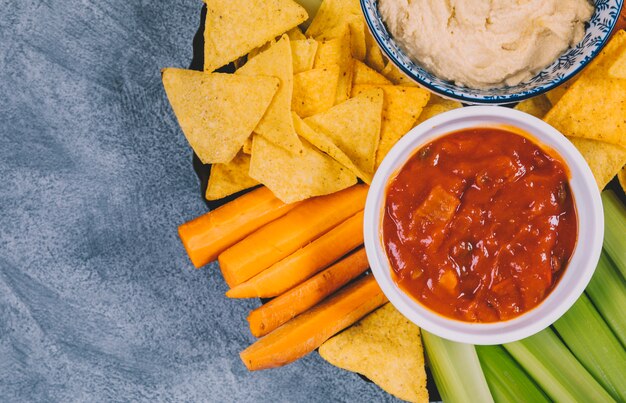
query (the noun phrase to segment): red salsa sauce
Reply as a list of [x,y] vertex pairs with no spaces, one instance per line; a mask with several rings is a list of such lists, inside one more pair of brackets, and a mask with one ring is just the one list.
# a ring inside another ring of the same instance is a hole
[[566,268],[575,246],[577,237],[577,217],[568,179],[568,171],[561,159],[521,135],[500,128],[472,128],[448,134],[420,148],[388,183],[383,221],[383,240],[394,278],[399,287],[430,310],[447,317],[468,322],[494,322],[512,319],[534,308],[549,294]]

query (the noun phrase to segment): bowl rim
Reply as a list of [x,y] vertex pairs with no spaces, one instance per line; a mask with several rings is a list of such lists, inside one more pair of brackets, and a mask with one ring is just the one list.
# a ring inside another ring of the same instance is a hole
[[[516,93],[496,98],[485,98],[485,96],[478,96],[474,97],[462,95],[451,94],[445,91],[440,90],[438,86],[427,81],[420,79],[407,69],[403,65],[393,54],[388,47],[383,39],[376,34],[373,23],[366,10],[366,3],[373,1],[377,4],[379,0],[360,0],[361,10],[363,14],[370,33],[375,40],[379,47],[385,54],[389,60],[409,78],[418,84],[425,87],[436,94],[445,98],[463,102],[467,104],[478,105],[500,105],[518,102],[543,94],[565,83],[577,75],[593,61],[606,45],[617,23],[621,11],[624,5],[624,0],[616,0],[618,3],[618,9],[616,14],[611,20],[608,26],[608,30],[600,42],[594,45],[595,47],[578,68],[564,75],[559,79],[549,84],[536,87],[522,94]],[[394,37],[387,31],[392,41]],[[386,24],[381,21],[386,30]],[[537,75],[541,73],[545,68],[537,73]],[[399,50],[404,53],[400,46]]]
[[[443,113],[424,122],[407,133],[390,151],[383,161],[375,175],[368,193],[364,215],[364,243],[371,270],[383,292],[394,306],[407,318],[423,329],[444,338],[458,342],[482,345],[502,344],[515,341],[532,335],[548,327],[566,312],[582,294],[593,274],[600,256],[604,232],[604,218],[600,194],[591,170],[582,156],[568,139],[547,123],[523,112],[499,106],[472,106]],[[457,320],[443,316],[422,305],[399,288],[391,276],[391,267],[382,243],[381,226],[387,185],[389,181],[416,151],[428,142],[464,128],[514,126],[527,133],[530,139],[541,146],[550,148],[560,156],[571,172],[570,185],[577,213],[578,227],[577,242],[565,272],[561,276],[557,284],[538,306],[508,321],[485,323],[474,323]]]

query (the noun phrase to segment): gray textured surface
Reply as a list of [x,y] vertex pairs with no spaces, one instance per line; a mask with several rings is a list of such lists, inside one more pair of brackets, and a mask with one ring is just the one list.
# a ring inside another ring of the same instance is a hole
[[0,0],[0,95],[0,348],[0,401],[115,401],[138,400],[253,401],[365,401],[389,399],[382,391],[352,374],[328,366],[315,354],[282,369],[248,374],[237,354],[253,340],[245,326],[246,313],[258,302],[228,301],[223,295],[226,287],[214,265],[196,272],[188,261],[176,235],[177,225],[205,211],[190,160],[190,151],[171,112],[160,83],[160,67],[189,65],[201,5],[199,1],[66,0],[62,1]]

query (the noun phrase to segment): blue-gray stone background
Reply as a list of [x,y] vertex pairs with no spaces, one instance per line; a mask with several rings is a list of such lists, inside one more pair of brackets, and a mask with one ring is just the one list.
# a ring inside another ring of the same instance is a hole
[[386,401],[392,398],[356,375],[327,365],[316,353],[281,369],[248,373],[237,354],[253,341],[244,318],[259,301],[232,301],[224,297],[226,286],[215,264],[200,270],[193,269],[176,234],[176,226],[206,211],[191,163],[191,153],[162,90],[159,69],[166,66],[187,67],[192,59],[192,39],[199,23],[201,2],[196,0],[147,1],[143,0],[0,0],[0,281],[0,402],[32,401],[295,401]]

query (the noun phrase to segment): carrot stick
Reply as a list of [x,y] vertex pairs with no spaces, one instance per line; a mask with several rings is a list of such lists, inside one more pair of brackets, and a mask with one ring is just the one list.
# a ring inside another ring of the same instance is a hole
[[308,199],[282,217],[261,228],[220,254],[218,258],[223,275],[226,281],[231,288],[249,279],[325,233],[357,212],[363,209],[368,188],[364,185],[357,185],[334,194]]
[[298,203],[286,204],[276,198],[268,188],[260,187],[218,208],[179,226],[178,231],[183,244],[194,266],[198,268],[216,259],[219,254],[254,231],[266,224],[282,216],[298,205]]
[[226,294],[229,298],[247,298],[258,297],[267,298],[277,296],[303,282],[363,243],[363,212],[361,211],[327,233],[248,280],[230,289]]
[[251,312],[247,319],[250,325],[250,330],[255,337],[262,337],[301,313],[312,307],[343,286],[364,272],[368,267],[368,262],[365,250],[361,249],[311,278],[305,282],[274,299]]
[[291,320],[256,342],[240,353],[240,357],[249,370],[255,370],[266,369],[286,365],[300,358],[314,350],[331,337],[382,305],[388,301],[373,277],[370,275],[349,286],[314,308]]

